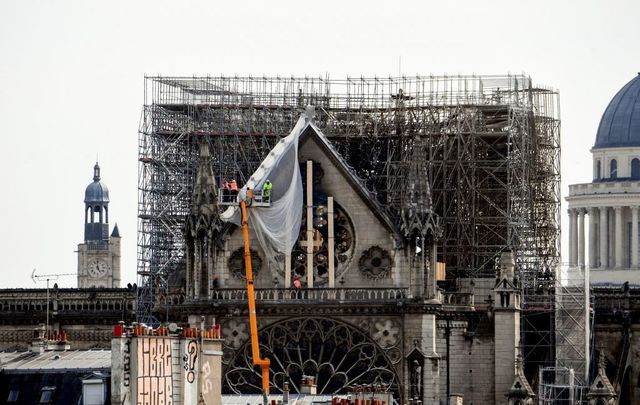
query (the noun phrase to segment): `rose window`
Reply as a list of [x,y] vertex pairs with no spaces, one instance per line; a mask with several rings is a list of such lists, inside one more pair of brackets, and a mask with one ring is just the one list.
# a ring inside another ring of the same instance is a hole
[[[353,225],[345,210],[334,201],[334,256],[335,274],[336,280],[345,273],[352,258],[355,247],[355,234]],[[313,247],[314,286],[326,286],[328,282],[329,259],[328,248],[328,223],[327,218],[328,212],[326,206],[314,206],[314,235],[311,242]],[[304,283],[306,279],[307,265],[307,237],[306,212],[303,212],[302,224],[298,241],[292,253],[292,267],[294,274],[300,276]]]

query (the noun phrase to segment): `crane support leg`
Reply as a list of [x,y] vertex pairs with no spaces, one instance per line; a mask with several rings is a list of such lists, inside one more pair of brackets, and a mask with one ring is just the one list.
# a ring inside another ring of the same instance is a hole
[[253,365],[257,365],[261,367],[262,381],[262,388],[265,394],[269,395],[269,376],[270,360],[267,358],[261,359],[258,339],[255,300],[254,285],[249,241],[248,218],[247,207],[246,203],[243,199],[240,203],[243,236],[244,240],[244,259],[246,275],[247,294],[248,302],[252,353]]

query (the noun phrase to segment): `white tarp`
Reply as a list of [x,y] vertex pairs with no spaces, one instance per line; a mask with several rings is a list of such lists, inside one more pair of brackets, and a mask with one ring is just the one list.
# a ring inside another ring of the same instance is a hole
[[[298,159],[298,141],[301,134],[307,126],[307,117],[303,114],[289,135],[280,140],[238,193],[240,199],[245,199],[247,188],[254,190],[261,190],[266,180],[270,180],[273,186],[271,193],[271,207],[248,207],[249,227],[255,234],[269,261],[276,264],[278,256],[290,254],[298,238],[301,224],[303,205],[303,188]],[[232,206],[221,215],[221,219],[241,225],[240,210],[238,206]]]

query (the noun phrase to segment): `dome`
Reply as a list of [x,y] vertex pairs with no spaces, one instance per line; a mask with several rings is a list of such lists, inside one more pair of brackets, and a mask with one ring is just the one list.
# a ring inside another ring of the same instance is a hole
[[104,183],[100,181],[100,168],[97,162],[94,168],[94,175],[93,182],[87,186],[85,192],[85,196],[84,203],[109,203],[109,192],[107,187]]
[[625,147],[640,147],[640,72],[639,75],[630,81],[616,94],[607,107],[600,122],[595,143],[594,148]]

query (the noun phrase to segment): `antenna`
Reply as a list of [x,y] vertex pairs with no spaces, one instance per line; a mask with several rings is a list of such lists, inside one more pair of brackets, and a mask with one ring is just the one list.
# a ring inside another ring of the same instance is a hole
[[49,306],[50,302],[49,287],[49,280],[58,280],[59,277],[68,276],[76,276],[78,273],[62,273],[52,274],[36,275],[36,268],[34,268],[32,272],[31,277],[35,285],[39,281],[46,280],[46,324],[46,331],[48,331],[49,321]]

